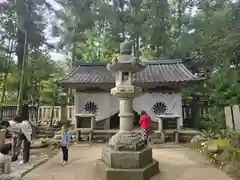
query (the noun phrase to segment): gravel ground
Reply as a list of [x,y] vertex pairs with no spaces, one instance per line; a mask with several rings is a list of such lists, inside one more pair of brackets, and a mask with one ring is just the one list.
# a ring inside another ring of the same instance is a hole
[[[226,175],[226,174],[215,168],[210,164],[206,162],[204,158],[200,156],[195,152],[190,149],[183,147],[179,145],[172,145],[153,149],[153,155],[155,159],[159,161],[159,165],[160,173],[156,176],[150,180],[216,180],[233,180]],[[103,144],[94,144],[90,145],[77,145],[70,147],[69,151],[69,163],[65,166],[61,166],[59,163],[62,157],[61,154],[57,155],[52,158],[47,162],[28,173],[24,178],[24,180],[80,180],[101,180],[97,174],[96,174],[94,169],[97,159],[101,157]]]

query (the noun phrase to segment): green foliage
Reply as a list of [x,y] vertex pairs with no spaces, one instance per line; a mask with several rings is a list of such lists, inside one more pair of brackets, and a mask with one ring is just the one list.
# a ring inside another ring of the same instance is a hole
[[[134,45],[134,53],[147,60],[158,59],[182,58],[186,64],[204,72],[207,76],[207,80],[204,87],[198,84],[188,90],[191,91],[200,90],[206,95],[210,97],[212,104],[218,107],[228,105],[240,103],[240,74],[239,70],[240,58],[240,47],[239,43],[240,33],[240,15],[239,10],[240,4],[239,0],[233,2],[226,0],[219,1],[199,0],[193,1],[181,0],[174,0],[170,1],[164,0],[139,1],[133,0],[116,0],[112,1],[98,0],[83,0],[79,1],[73,0],[64,1],[60,0],[54,0],[62,6],[62,10],[55,10],[47,1],[41,0],[36,1],[32,0],[25,1],[21,0],[17,1],[7,0],[0,3],[0,42],[4,49],[9,49],[6,44],[10,39],[14,42],[13,49],[10,53],[14,55],[14,50],[18,58],[18,66],[12,65],[9,70],[7,85],[8,93],[12,93],[13,97],[11,101],[16,98],[16,90],[19,83],[18,79],[21,67],[23,61],[24,43],[25,36],[23,32],[27,31],[29,36],[28,41],[29,47],[26,71],[27,83],[25,90],[29,95],[34,97],[41,96],[41,101],[45,103],[52,101],[55,87],[52,83],[54,80],[53,76],[59,77],[62,74],[58,72],[59,68],[54,65],[50,61],[48,56],[45,52],[50,50],[46,47],[55,47],[48,44],[44,33],[47,23],[43,15],[48,12],[52,19],[57,18],[52,23],[52,34],[56,37],[60,37],[60,41],[56,48],[58,50],[72,55],[69,65],[76,59],[83,60],[91,62],[96,61],[109,61],[118,53],[119,43],[125,40],[131,40]],[[3,61],[0,61],[0,70],[2,72],[4,66]],[[217,73],[212,73],[213,69],[217,69]],[[219,127],[212,127],[211,129],[219,129]],[[0,56],[0,60],[7,54]],[[234,65],[236,68],[229,68]],[[38,93],[43,86],[41,93]],[[36,86],[41,88],[37,90]]]
[[[50,60],[50,57],[46,55],[41,55],[38,57],[35,56],[35,52],[29,55],[27,65],[25,71],[25,79],[27,83],[28,99],[34,103],[38,100],[40,104],[46,104],[51,105],[56,98],[55,96],[58,94],[59,89],[54,82],[59,78],[64,75],[64,72],[60,66],[58,66],[57,62]],[[7,91],[5,92],[6,96],[6,100],[5,100],[4,104],[16,104],[17,94],[17,89],[19,82],[19,71],[16,63],[12,61],[10,65],[9,70],[7,81],[5,82]]]
[[[1,84],[1,103],[6,104],[16,104],[17,97],[19,89],[19,81],[23,62],[25,62],[26,66],[23,71],[25,74],[23,94],[30,100],[34,103],[39,102],[39,98],[45,90],[46,88],[42,86],[43,82],[47,81],[52,85],[54,75],[58,77],[63,74],[58,72],[62,70],[55,63],[50,60],[48,55],[44,53],[43,46],[45,43],[44,31],[46,27],[46,22],[43,16],[47,9],[48,13],[51,9],[45,1],[22,0],[16,1],[9,0],[0,2],[0,36],[1,52],[3,47],[4,53],[0,53],[0,70]],[[25,41],[26,31],[28,35],[27,42],[29,49],[27,49],[28,58],[24,58],[25,50]],[[47,95],[44,94],[44,98],[54,96],[49,94]],[[54,92],[55,87],[52,86],[50,91]],[[12,58],[16,55],[17,57],[17,61]],[[52,101],[52,97],[51,100],[43,101],[44,103]]]
[[234,179],[238,180],[240,176],[239,170],[240,166],[240,149],[239,149],[232,147],[229,140],[215,140],[215,142],[222,150],[222,152],[218,154],[210,154],[209,152],[209,156],[213,161],[215,163],[221,167],[221,169],[225,170],[229,175],[233,177],[233,179]]
[[222,148],[226,148],[230,147],[230,140],[226,138],[222,139],[209,140],[208,144],[214,144],[218,146],[218,147],[222,149]]
[[0,45],[0,72],[4,72],[4,71],[6,67],[6,61],[7,57],[6,56],[6,52],[5,48]]
[[[240,169],[240,149],[232,146],[231,141],[232,138],[221,138],[217,139],[211,140],[206,140],[202,139],[194,142],[190,146],[195,149],[199,152],[204,155],[215,165],[216,165],[223,170],[229,174],[234,180],[238,180],[240,176],[239,167]],[[209,146],[213,146],[217,148],[216,151],[213,151],[208,148]]]
[[204,135],[208,138],[215,138],[220,135],[225,133],[224,130],[226,129],[225,124],[224,113],[222,109],[216,108],[211,108],[209,114],[205,115],[204,119],[202,121],[202,129],[204,133]]
[[[211,74],[207,83],[210,94],[210,96],[212,103],[223,106],[230,105],[239,104],[240,102],[240,81],[239,72],[240,72],[238,68],[229,68],[230,65],[224,65],[224,66],[217,68],[216,72],[213,74]],[[230,77],[228,78],[225,77]]]

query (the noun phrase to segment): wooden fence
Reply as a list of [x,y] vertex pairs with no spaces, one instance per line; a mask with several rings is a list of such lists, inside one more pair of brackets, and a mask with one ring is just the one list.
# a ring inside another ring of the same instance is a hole
[[[52,110],[53,112],[53,117],[52,117],[54,121],[59,121],[61,118],[61,106],[41,106],[38,108],[34,106],[29,106],[29,115],[31,119],[35,120],[48,121],[50,120],[52,115]],[[0,108],[0,113],[2,113],[1,117],[5,120],[9,120],[13,118],[16,114],[17,107],[15,106],[5,106]],[[73,120],[74,116],[74,106],[67,106],[67,119],[69,120]]]
[[[204,115],[204,114],[208,113],[208,102],[206,101],[183,100],[182,105],[183,123],[185,128],[186,127],[190,128],[199,129],[200,127],[200,122]],[[34,106],[30,106],[30,118],[34,120],[48,121],[51,119],[52,111],[53,109],[53,121],[59,121],[61,118],[61,107],[59,106],[54,106],[54,110],[52,106],[39,106],[41,107],[37,108]],[[7,106],[3,107],[0,108],[4,108],[0,111],[4,114],[0,117],[4,117],[1,119],[11,119],[16,115],[16,111],[17,107],[15,106]],[[67,116],[68,120],[73,120],[74,116],[74,106],[67,106]]]
[[[0,107],[0,116],[2,119],[6,119],[7,120],[11,119],[16,115],[17,107],[18,106],[13,105],[10,105],[6,106]],[[36,119],[37,115],[38,116],[37,112],[37,108],[34,106],[29,106],[29,112],[30,112],[29,116],[34,119]]]
[[[51,119],[52,113],[52,109],[53,111],[53,120],[55,121],[59,121],[61,118],[61,106],[55,106],[54,108],[51,106],[40,106],[39,108],[38,115],[38,119],[42,120],[43,121],[48,121]],[[67,106],[67,119],[72,121],[74,118],[74,106]]]
[[224,109],[226,124],[226,125],[234,131],[240,132],[240,109],[239,105],[235,105],[233,106],[226,106]]
[[189,128],[200,129],[201,125],[201,121],[204,117],[205,114],[206,116],[209,112],[209,104],[207,100],[196,100],[196,101],[193,99],[189,100],[183,100],[182,105],[183,124],[183,126]]

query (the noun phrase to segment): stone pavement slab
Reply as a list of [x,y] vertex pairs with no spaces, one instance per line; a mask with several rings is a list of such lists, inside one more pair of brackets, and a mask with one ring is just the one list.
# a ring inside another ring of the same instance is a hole
[[[205,161],[204,158],[199,155],[195,152],[187,148],[179,146],[175,148],[161,148],[159,149],[153,148],[153,157],[159,161],[160,174],[152,178],[151,180],[217,180],[232,180],[226,174],[215,168]],[[61,160],[61,154],[59,154],[48,161],[42,165],[36,168],[24,176],[23,180],[90,180],[101,180],[97,175],[94,170],[95,164],[97,159],[101,157],[102,150],[103,144],[92,144],[94,145],[80,146],[74,146],[70,147],[69,154],[69,163],[65,166],[58,165]]]
[[23,175],[24,175],[36,167],[47,161],[50,158],[59,151],[55,149],[56,150],[52,150],[51,148],[42,148],[38,149],[31,149],[31,154],[29,163],[25,164],[19,164],[19,163],[22,159],[21,155],[19,156],[19,160],[14,162],[12,162],[12,170]]
[[12,170],[23,175],[24,175],[30,171],[37,166],[45,162],[49,159],[49,156],[47,154],[43,153],[32,153],[30,157],[30,159],[29,163],[25,164],[19,164],[21,159],[22,159],[20,155],[19,158],[19,160],[14,162],[12,162],[11,167],[12,165]]

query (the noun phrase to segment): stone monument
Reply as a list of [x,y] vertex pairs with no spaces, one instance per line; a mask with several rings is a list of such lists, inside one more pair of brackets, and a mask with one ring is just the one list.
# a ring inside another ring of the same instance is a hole
[[141,94],[141,88],[135,86],[136,72],[139,72],[145,68],[144,64],[141,63],[136,57],[132,56],[132,44],[128,42],[123,42],[120,46],[120,56],[107,65],[107,68],[115,73],[115,80],[116,86],[111,89],[111,94],[116,96],[119,100],[119,105],[120,111],[119,115],[120,119],[120,128],[118,133],[111,137],[107,146],[103,150],[102,154],[102,158],[98,160],[96,166],[96,170],[99,176],[104,180],[147,180],[159,172],[158,166],[158,162],[152,158],[152,149],[146,146],[140,134],[133,132],[133,123],[134,119],[133,108],[133,99],[137,96]]

